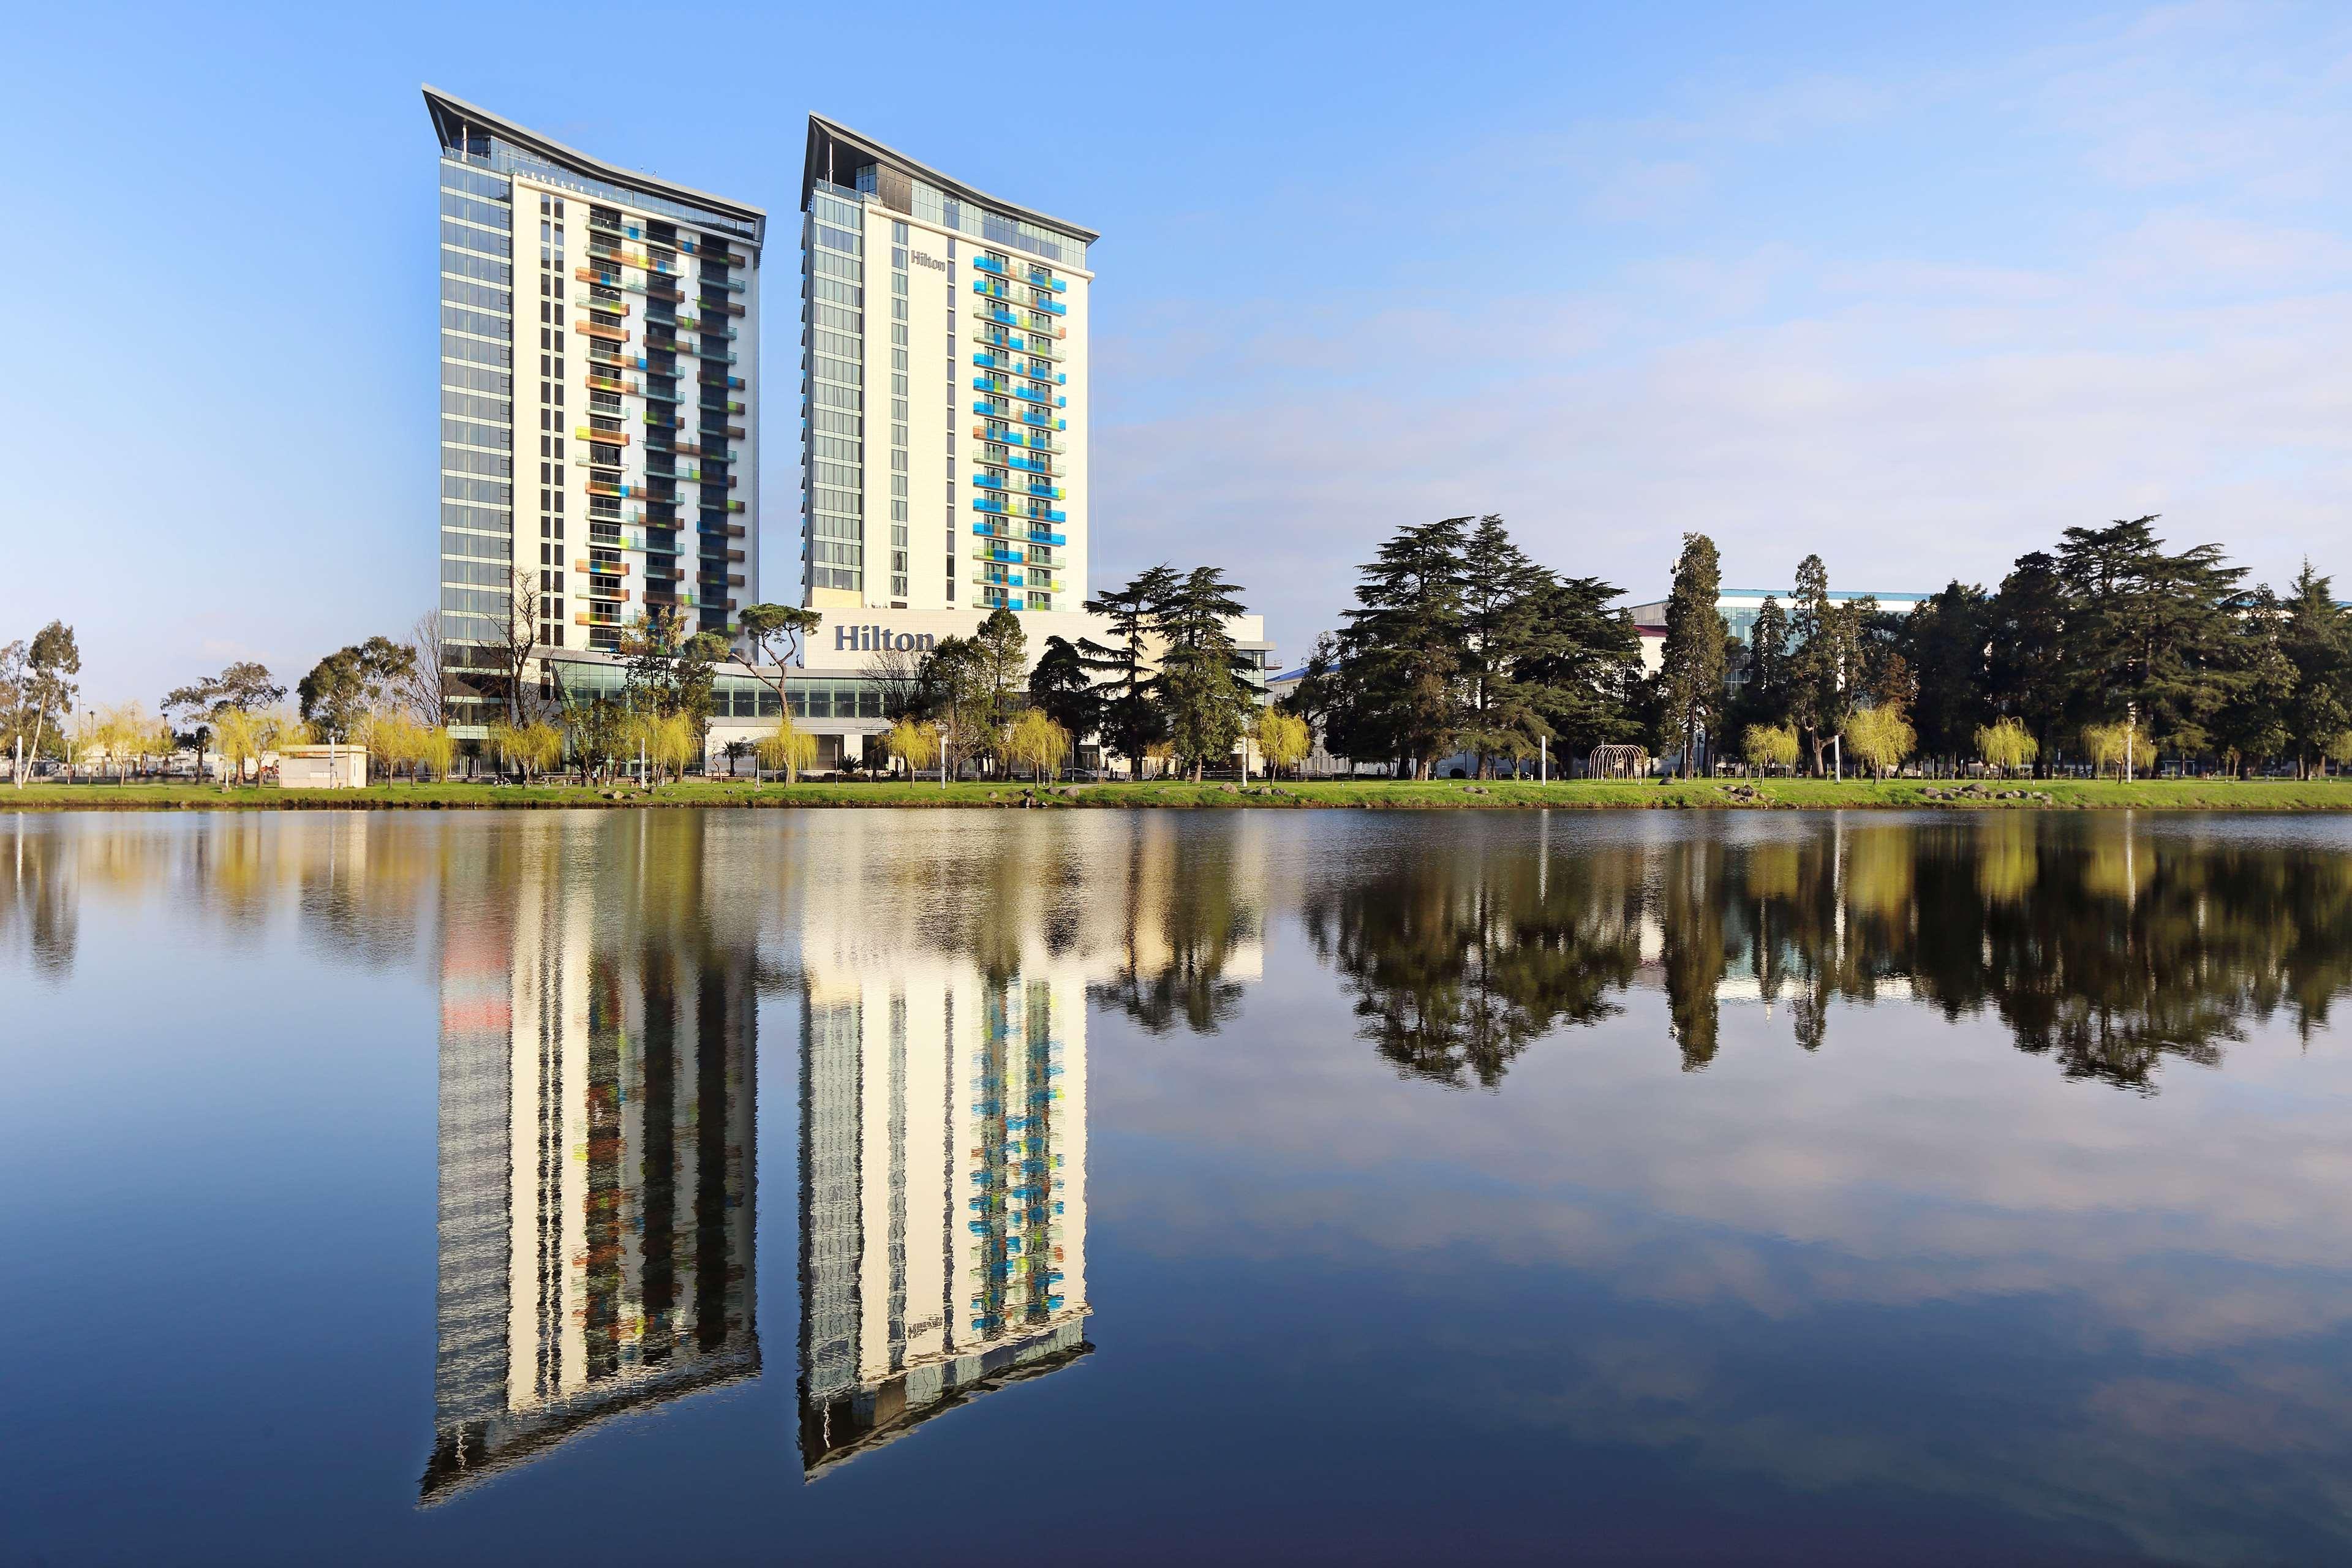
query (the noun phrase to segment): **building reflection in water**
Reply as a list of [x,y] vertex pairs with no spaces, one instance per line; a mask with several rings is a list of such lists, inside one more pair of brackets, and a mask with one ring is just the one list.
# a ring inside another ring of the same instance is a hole
[[[1066,1367],[1089,1352],[1086,1268],[1086,963],[1075,942],[1055,941],[1041,890],[1059,881],[1054,867],[1027,859],[1068,848],[1044,838],[998,843],[992,866],[965,884],[987,895],[914,927],[814,900],[803,916],[801,1454],[810,1479],[985,1394]],[[853,824],[827,848],[860,871],[843,884],[868,888],[922,872]],[[924,863],[932,874],[983,871]]]
[[914,963],[883,973],[811,974],[805,984],[803,1040],[801,1453],[812,1476],[981,1394],[1062,1367],[1086,1353],[1084,979],[1058,973],[990,975],[944,962],[929,971]]
[[[439,1285],[435,1440],[421,1488],[429,1504],[611,1418],[758,1374],[753,1259],[755,984],[753,931],[718,930],[726,901],[704,898],[699,824],[607,821],[503,833],[448,868],[441,942]],[[615,854],[614,834],[659,833],[659,856]]]

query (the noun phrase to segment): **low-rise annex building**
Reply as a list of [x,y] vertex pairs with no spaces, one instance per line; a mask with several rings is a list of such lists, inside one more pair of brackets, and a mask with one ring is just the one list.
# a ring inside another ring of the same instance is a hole
[[[751,744],[773,731],[779,713],[788,706],[796,728],[816,738],[819,752],[811,772],[834,772],[851,763],[868,767],[878,758],[872,742],[890,728],[890,688],[910,675],[913,663],[947,637],[971,638],[990,612],[978,606],[966,609],[898,610],[862,608],[820,611],[820,624],[804,640],[800,662],[781,667],[734,662],[717,668],[707,765],[721,773],[730,746]],[[541,649],[541,698],[572,702],[621,692],[625,684],[626,658],[593,651]],[[1051,637],[1110,646],[1117,642],[1108,617],[1086,612],[1031,612],[1021,616],[1028,664],[1034,665]],[[1243,616],[1230,621],[1226,630],[1263,682],[1274,661],[1260,616]],[[1115,769],[1122,765],[1086,742],[1072,761],[1074,767]]]

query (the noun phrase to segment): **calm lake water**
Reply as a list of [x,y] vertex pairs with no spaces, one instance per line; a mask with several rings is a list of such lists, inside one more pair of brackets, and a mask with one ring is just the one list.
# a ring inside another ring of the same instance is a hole
[[676,812],[0,816],[0,1053],[11,1104],[1,1145],[0,1563],[1154,1561],[2315,1563],[2352,1560],[2352,1062],[2336,1024],[2352,973],[2352,822],[2112,815]]

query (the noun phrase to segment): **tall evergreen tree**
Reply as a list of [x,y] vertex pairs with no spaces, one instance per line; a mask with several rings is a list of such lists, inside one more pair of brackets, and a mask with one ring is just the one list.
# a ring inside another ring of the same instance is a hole
[[1189,762],[1196,783],[1207,763],[1224,763],[1244,732],[1255,694],[1241,676],[1244,666],[1227,629],[1231,619],[1244,613],[1238,586],[1227,582],[1218,567],[1199,567],[1182,576],[1160,601],[1155,628],[1164,644],[1151,693],[1166,718],[1169,738],[1179,758]]
[[2307,772],[2315,763],[2324,769],[2327,741],[2352,726],[2352,618],[2336,604],[2330,577],[2315,574],[2306,559],[2279,609],[2279,650],[2293,669],[2293,689],[2283,705],[2283,718],[2300,771]]
[[1096,733],[1100,722],[1101,704],[1078,647],[1059,636],[1048,637],[1045,648],[1028,678],[1028,701],[1066,730],[1076,743]]
[[1719,737],[1725,696],[1727,628],[1717,606],[1720,596],[1719,558],[1714,542],[1704,534],[1685,533],[1667,605],[1662,673],[1666,726],[1680,741],[1684,776],[1692,774],[1702,735],[1711,742]]
[[2234,645],[2238,619],[2246,610],[2242,567],[2227,566],[2219,545],[2208,544],[2168,555],[2152,531],[2153,514],[2097,529],[2070,528],[2063,533],[2058,563],[2073,592],[2068,636],[2082,652],[2071,707],[2076,722],[2111,722],[2137,712],[2138,724],[2168,749],[2183,755],[2203,755],[2210,750],[2210,725],[2238,683]]
[[1840,733],[1863,688],[1864,630],[1877,608],[1874,600],[1832,601],[1824,565],[1818,554],[1807,556],[1798,566],[1790,620],[1791,650],[1789,659],[1790,717],[1810,746],[1815,774],[1826,772],[1822,757],[1832,737]]
[[1138,778],[1147,749],[1168,738],[1165,718],[1149,689],[1153,678],[1147,643],[1179,575],[1164,563],[1139,574],[1120,589],[1105,593],[1086,604],[1087,610],[1108,618],[1112,640],[1108,645],[1084,638],[1076,646],[1089,673],[1097,679],[1096,691],[1101,701],[1101,732],[1105,745],[1126,759]]
[[1537,613],[1542,592],[1551,579],[1510,540],[1499,515],[1482,517],[1465,540],[1462,563],[1463,602],[1463,746],[1476,755],[1478,777],[1491,777],[1496,755],[1522,756],[1536,751],[1538,739],[1549,735],[1535,688],[1525,677],[1524,667],[1538,655],[1545,626]]
[[2246,614],[2238,617],[2231,659],[2234,676],[2231,696],[2215,716],[2210,728],[2212,752],[2232,773],[2242,776],[2248,763],[2259,764],[2291,749],[2294,743],[2289,714],[2298,689],[2295,666],[2284,649],[2287,616],[2274,594],[2266,586],[2254,591]]
[[1989,671],[1991,602],[1982,588],[1955,582],[1896,623],[1897,642],[1916,677],[1917,698],[1911,713],[1922,754],[1952,763],[1974,751],[1976,731],[1990,720]]
[[1751,710],[1753,721],[1777,724],[1786,717],[1789,699],[1789,659],[1790,619],[1776,595],[1767,594],[1758,610],[1749,631],[1743,696]]
[[1608,607],[1622,595],[1615,586],[1597,578],[1558,578],[1547,574],[1533,595],[1531,650],[1516,670],[1550,733],[1555,754],[1561,765],[1600,745],[1635,742],[1643,731],[1632,709],[1642,675],[1639,637],[1628,611]]
[[1992,600],[1990,610],[1989,700],[1994,713],[2016,719],[2039,743],[2036,773],[2044,774],[2059,760],[2073,683],[2067,586],[2054,557],[2040,551],[2020,556]]
[[1464,658],[1465,585],[1462,562],[1471,520],[1465,516],[1402,529],[1381,547],[1375,561],[1360,567],[1357,609],[1349,611],[1339,647],[1343,669],[1344,722],[1333,736],[1342,755],[1392,758],[1417,778],[1454,748],[1463,722],[1459,682]]

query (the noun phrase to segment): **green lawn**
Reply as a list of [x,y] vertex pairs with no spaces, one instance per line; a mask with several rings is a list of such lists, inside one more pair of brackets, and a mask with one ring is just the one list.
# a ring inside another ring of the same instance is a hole
[[16,810],[563,807],[568,806],[1019,806],[1034,795],[1055,805],[1132,807],[1327,806],[1366,808],[1482,808],[1544,805],[1565,808],[1912,808],[1972,810],[2045,807],[2297,811],[2352,809],[2352,781],[2291,781],[1988,782],[1980,789],[2030,792],[2026,799],[1934,799],[1955,787],[1937,781],[1845,782],[1791,780],[1757,784],[1750,800],[1741,781],[1517,783],[1466,784],[1463,782],[1237,784],[1156,782],[1053,786],[959,783],[943,791],[938,784],[806,784],[790,786],[721,780],[687,782],[644,793],[625,785],[602,792],[571,785],[494,786],[478,784],[378,784],[361,791],[129,784],[0,785],[0,811]]

